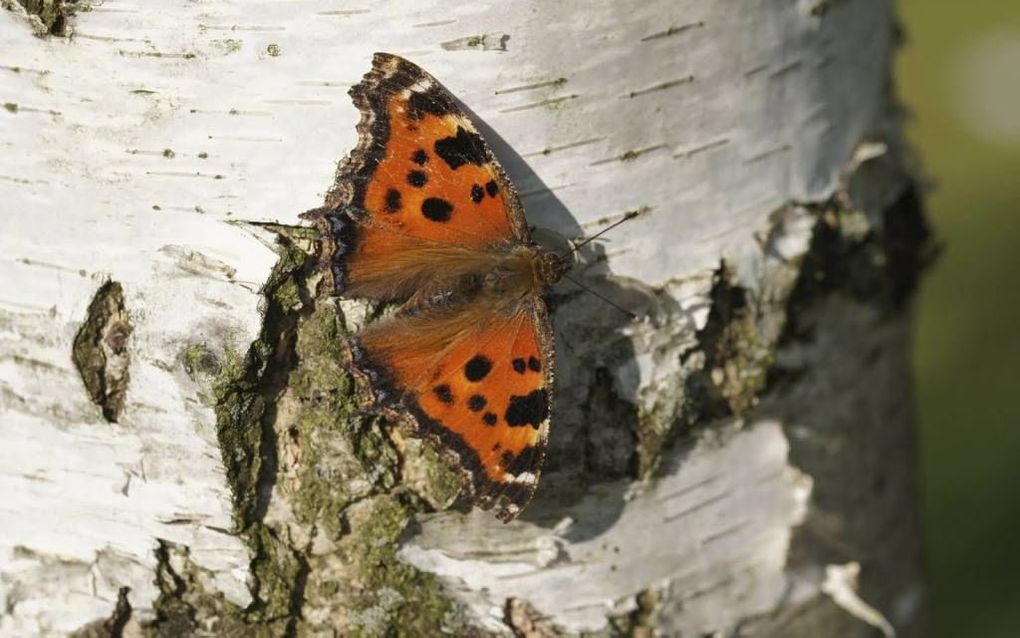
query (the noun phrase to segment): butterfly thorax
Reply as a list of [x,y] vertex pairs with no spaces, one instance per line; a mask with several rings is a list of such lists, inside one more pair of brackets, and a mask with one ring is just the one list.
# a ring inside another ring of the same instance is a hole
[[559,256],[532,245],[517,245],[506,254],[501,256],[490,270],[482,275],[477,291],[478,295],[491,299],[495,305],[513,304],[526,298],[541,295],[562,278],[569,266]]

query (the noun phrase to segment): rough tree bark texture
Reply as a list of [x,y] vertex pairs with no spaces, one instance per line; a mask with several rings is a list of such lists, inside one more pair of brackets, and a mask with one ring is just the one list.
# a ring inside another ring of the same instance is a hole
[[[359,635],[499,634],[844,636],[923,635],[923,595],[916,504],[912,396],[908,365],[909,299],[927,245],[924,221],[901,143],[888,70],[896,32],[889,2],[854,0],[654,0],[639,2],[286,2],[219,3],[3,1],[0,23],[0,494],[0,634]],[[400,53],[434,73],[472,109],[521,192],[532,224],[577,238],[635,209],[643,215],[584,252],[574,276],[642,316],[633,323],[569,284],[551,294],[559,354],[557,399],[546,471],[532,508],[509,526],[458,505],[459,475],[403,426],[366,414],[346,366],[340,337],[363,321],[365,307],[316,295],[310,236],[299,228],[298,214],[321,204],[338,160],[354,145],[357,115],[345,92],[367,69],[374,49]]]

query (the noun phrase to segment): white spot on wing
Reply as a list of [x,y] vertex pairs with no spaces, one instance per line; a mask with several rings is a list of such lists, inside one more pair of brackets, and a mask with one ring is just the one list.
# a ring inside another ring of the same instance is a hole
[[528,472],[524,472],[515,476],[509,474],[506,476],[510,477],[510,482],[522,484],[528,484],[528,485],[537,483],[537,477],[534,473]]
[[451,128],[461,127],[468,131],[476,131],[470,120],[465,117],[454,114],[446,116],[447,121],[452,125]]
[[435,85],[430,78],[422,77],[417,80],[410,88],[412,91],[422,93],[427,91]]

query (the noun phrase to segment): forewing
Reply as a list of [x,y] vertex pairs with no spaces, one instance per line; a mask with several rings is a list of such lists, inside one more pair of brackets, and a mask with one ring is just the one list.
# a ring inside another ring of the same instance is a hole
[[393,255],[428,247],[449,246],[465,249],[484,249],[500,243],[528,241],[528,231],[519,198],[486,143],[447,89],[419,67],[393,54],[376,53],[371,71],[349,92],[363,115],[358,126],[359,144],[339,168],[336,186],[327,199],[327,206],[311,215],[319,219],[326,238],[323,259],[329,262],[328,274],[336,294],[372,298],[403,299],[415,292],[419,259],[407,256],[398,276],[385,276],[385,285],[379,286],[380,273]]

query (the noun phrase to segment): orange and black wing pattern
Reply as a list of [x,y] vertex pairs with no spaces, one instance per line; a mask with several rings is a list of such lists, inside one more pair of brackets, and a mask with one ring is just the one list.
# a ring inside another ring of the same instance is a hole
[[498,506],[500,519],[507,521],[515,517],[531,499],[535,491],[544,454],[548,430],[553,376],[553,347],[551,331],[544,303],[537,297],[509,315],[494,314],[481,307],[460,308],[455,311],[402,316],[366,329],[355,338],[354,356],[357,367],[370,375],[378,402],[391,407],[407,409],[414,415],[421,431],[456,455],[460,466],[473,478],[476,504],[486,509]]
[[534,269],[538,253],[531,242],[519,197],[485,142],[449,91],[416,65],[391,54],[375,54],[371,71],[349,92],[361,112],[359,144],[339,167],[336,185],[323,208],[309,213],[323,231],[321,254],[328,291],[342,296],[402,303],[395,315],[374,323],[349,339],[354,367],[369,378],[378,405],[412,414],[420,432],[457,457],[458,466],[472,479],[475,503],[486,509],[496,507],[502,520],[512,520],[533,497],[543,459],[549,422],[553,374],[553,337]]
[[[371,70],[349,92],[362,115],[358,128],[361,141],[339,168],[336,185],[323,209],[313,212],[330,241],[324,242],[323,256],[334,293],[361,298],[399,300],[413,294],[427,275],[414,251],[434,251],[450,247],[477,251],[500,243],[529,241],[528,232],[521,205],[515,190],[477,130],[447,89],[422,69],[397,55],[376,53]],[[401,277],[391,276],[395,268],[400,270]]]

